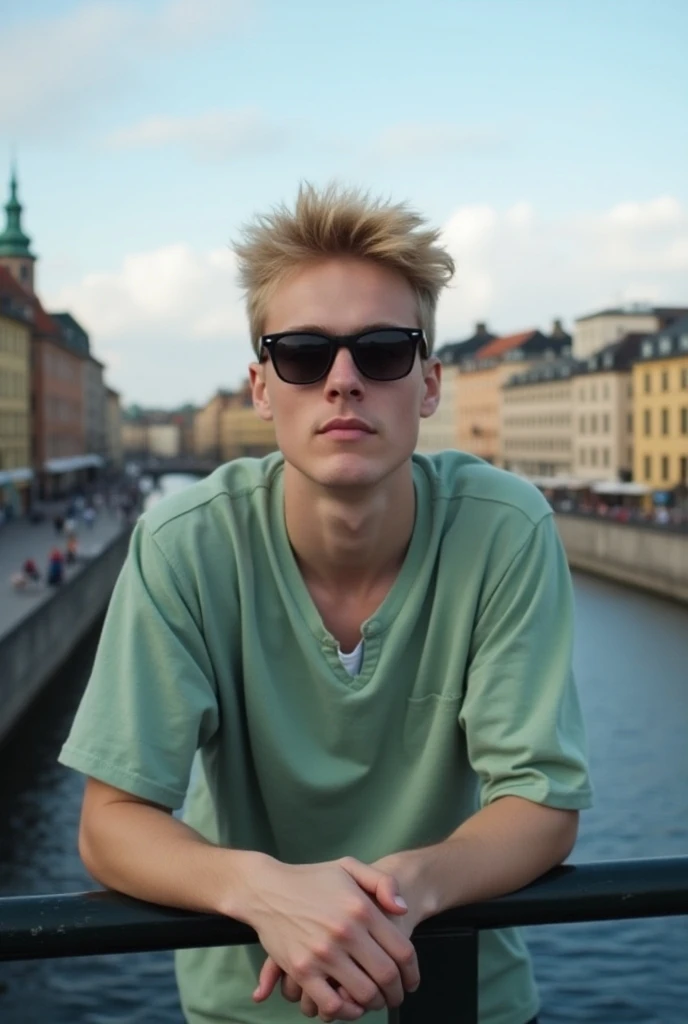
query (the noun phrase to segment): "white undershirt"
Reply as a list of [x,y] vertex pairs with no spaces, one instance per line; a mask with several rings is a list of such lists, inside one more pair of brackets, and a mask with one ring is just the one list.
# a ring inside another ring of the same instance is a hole
[[338,647],[337,652],[341,663],[346,670],[351,676],[355,676],[359,674],[361,668],[363,657],[363,639],[361,639],[355,649],[349,653],[345,653]]

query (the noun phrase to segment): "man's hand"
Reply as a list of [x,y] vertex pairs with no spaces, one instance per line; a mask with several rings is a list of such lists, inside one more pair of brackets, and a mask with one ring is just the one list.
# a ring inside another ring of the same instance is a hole
[[[368,867],[348,857],[339,862],[347,869],[353,864],[357,868],[351,875],[357,883],[377,904],[384,915],[398,930],[404,938],[409,939],[416,926],[422,918],[419,896],[413,884],[416,880],[413,873],[405,872],[404,867],[409,862],[403,853],[391,856],[377,862],[365,871],[359,869]],[[281,969],[272,957],[268,956],[262,969],[254,998],[258,1002],[266,999],[280,981],[283,997],[291,1002],[300,1002],[303,1014],[308,1017],[318,1016],[319,1009],[316,1003],[293,977]],[[382,1009],[387,1003],[379,996],[366,1006],[359,1003],[344,985],[339,985],[336,990],[345,1005],[340,1015],[344,1020],[356,1019],[367,1009]],[[404,984],[405,991],[414,991],[420,980],[416,970],[415,984]],[[411,896],[412,905],[410,911],[406,896]],[[402,885],[397,885],[396,878],[403,877]],[[382,881],[377,880],[381,871]],[[401,902],[398,896],[403,891]]]
[[268,956],[253,996],[258,1003],[268,998],[282,974],[285,998],[300,999],[305,1016],[318,1016],[324,1021],[358,1019],[365,1010],[400,1006],[405,990],[415,989],[419,982],[418,962],[412,942],[389,920],[389,915],[406,915],[407,906],[396,902],[399,896],[394,876],[352,858],[311,865],[288,865],[267,857],[250,881],[253,897],[249,923],[254,927]]

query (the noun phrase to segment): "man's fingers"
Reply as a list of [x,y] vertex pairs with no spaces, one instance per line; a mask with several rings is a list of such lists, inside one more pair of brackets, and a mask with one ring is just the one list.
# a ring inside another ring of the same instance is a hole
[[253,998],[255,1002],[261,1002],[269,997],[282,976],[283,972],[272,958],[268,956],[261,969],[257,986],[253,993]]
[[397,882],[393,877],[377,868],[359,861],[352,857],[340,858],[339,863],[364,891],[375,898],[383,909],[387,912],[395,914],[403,914],[407,912],[408,907],[400,895]]
[[[398,928],[385,918],[381,923],[374,924],[370,933],[375,948],[385,951],[398,968],[404,990],[414,992],[420,983],[420,974],[417,953],[410,939],[405,937]],[[367,965],[362,965],[368,970]]]
[[281,989],[283,997],[288,1001],[296,1003],[301,1000],[303,993],[302,987],[292,978],[288,974],[283,974],[281,982]]

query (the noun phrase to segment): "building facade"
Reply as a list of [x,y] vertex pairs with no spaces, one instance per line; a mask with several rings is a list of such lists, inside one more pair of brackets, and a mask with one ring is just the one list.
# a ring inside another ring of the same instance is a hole
[[594,355],[608,345],[619,341],[628,334],[649,334],[669,325],[675,320],[688,313],[688,309],[681,307],[655,307],[648,305],[636,304],[604,310],[578,318],[575,322],[573,340],[573,354],[576,359],[584,360]]
[[419,453],[431,454],[447,449],[456,449],[459,445],[457,389],[460,370],[459,365],[445,364],[442,369],[440,402],[434,415],[420,420],[418,441],[416,449]]
[[642,341],[638,360],[633,367],[634,421],[634,476],[636,481],[647,485],[656,491],[666,492],[688,485],[688,315]]
[[234,398],[231,392],[221,389],[202,407],[196,411],[194,419],[194,449],[197,456],[216,460],[218,462],[222,461],[221,414],[227,408]]
[[502,442],[502,403],[505,383],[515,374],[525,372],[538,362],[551,360],[570,354],[571,337],[563,331],[559,322],[555,321],[553,333],[547,336],[537,329],[496,338],[477,350],[474,355],[462,361],[456,387],[458,434],[458,448],[470,452],[499,467],[505,462]]
[[638,355],[644,334],[630,334],[579,363],[574,387],[573,430],[574,476],[589,481],[608,481],[629,482],[633,480],[634,454],[634,422],[632,364]]
[[[0,522],[9,514],[20,514],[28,508],[33,473],[31,455],[31,418],[30,395],[31,373],[31,325],[30,308],[25,304],[18,304],[8,297],[4,299],[0,289]],[[6,270],[0,269],[0,274],[8,274]]]
[[119,392],[106,386],[106,419],[107,441],[107,463],[111,469],[118,471],[122,468],[124,459],[122,436],[122,417]]
[[572,432],[573,416],[573,377],[576,367],[575,361],[568,356],[543,365],[535,365],[512,377],[504,383],[502,401],[502,447],[504,468],[531,477],[572,477],[574,465]]

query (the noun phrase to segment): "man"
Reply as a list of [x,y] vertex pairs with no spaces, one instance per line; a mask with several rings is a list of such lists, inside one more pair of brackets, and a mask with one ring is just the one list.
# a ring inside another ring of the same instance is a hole
[[[437,297],[454,272],[451,259],[415,212],[350,191],[303,187],[292,212],[282,207],[255,221],[237,247],[256,358],[249,368],[254,405],[261,418],[273,421],[280,451],[262,460],[238,459],[141,517],[112,600],[91,679],[60,759],[87,775],[79,847],[86,866],[102,884],[145,900],[229,915],[255,927],[261,946],[179,952],[178,979],[187,1021],[292,1024],[303,1017],[381,1022],[421,980],[410,936],[417,923],[443,909],[520,888],[567,857],[575,841],[578,811],[589,803],[582,722],[571,672],[572,606],[570,578],[548,504],[533,487],[462,452],[413,456],[420,418],[433,414],[439,401],[441,366],[432,353]],[[480,1017],[482,1024],[527,1024],[537,1013],[537,998],[525,946],[514,931],[484,933],[480,943]],[[170,814],[184,802],[195,753],[201,752],[183,823]]]

